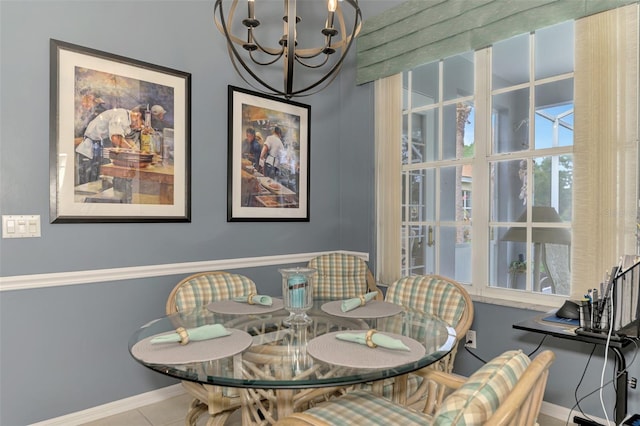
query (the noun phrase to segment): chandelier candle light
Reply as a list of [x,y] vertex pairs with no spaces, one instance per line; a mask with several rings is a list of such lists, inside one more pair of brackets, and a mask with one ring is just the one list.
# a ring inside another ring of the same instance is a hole
[[[306,5],[313,14],[313,8],[321,1],[284,0],[284,33],[272,39],[278,43],[273,48],[264,43],[264,37],[269,38],[274,29],[265,25],[258,31],[261,23],[256,14],[256,1],[262,14],[272,17],[276,0],[246,0],[248,13],[244,19],[233,21],[240,0],[216,0],[214,10],[215,24],[225,37],[230,58],[234,67],[243,80],[255,89],[263,93],[291,98],[311,95],[325,88],[335,79],[354,40],[360,31],[362,16],[357,0],[327,0],[325,26],[306,38],[317,36],[316,47],[303,47],[302,35],[298,30],[298,24],[303,20],[297,14],[297,3]],[[284,77],[283,89],[278,89],[270,66],[279,63],[282,58]],[[294,73],[305,68],[308,72],[294,82]],[[312,20],[299,28],[306,30],[313,28],[316,23]],[[246,32],[246,36],[239,37],[233,34],[233,30]],[[351,7],[343,11],[343,4]],[[224,4],[229,5],[225,14]],[[347,28],[346,22],[353,23]]]

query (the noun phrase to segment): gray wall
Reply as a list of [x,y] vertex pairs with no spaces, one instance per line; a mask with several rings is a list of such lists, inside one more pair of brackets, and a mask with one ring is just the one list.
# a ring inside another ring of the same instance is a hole
[[[325,91],[298,101],[311,105],[311,206],[309,223],[226,223],[227,84],[246,87],[230,65],[224,41],[213,23],[213,1],[0,1],[0,103],[0,214],[40,214],[42,221],[42,238],[0,240],[0,273],[2,277],[71,271],[104,269],[342,249],[373,253],[373,85],[355,86],[354,49],[341,76]],[[49,224],[49,42],[52,38],[192,73],[192,223],[94,224]],[[0,425],[22,425],[71,413],[176,383],[138,365],[127,352],[127,342],[135,328],[163,314],[167,293],[183,275],[143,279],[1,292],[0,297]],[[279,294],[279,275],[274,267],[237,271],[253,278],[261,291]],[[397,2],[384,0],[373,3],[364,16],[378,12]]]
[[[300,101],[311,105],[311,221],[307,223],[226,223],[227,85],[245,86],[230,67],[225,47],[212,22],[213,1],[13,1],[1,0],[0,13],[0,214],[39,214],[43,221],[41,238],[0,240],[0,277],[86,270],[89,277],[93,270],[340,249],[368,252],[373,259],[375,238],[373,171],[373,85],[356,86],[353,53],[340,76],[329,89]],[[57,39],[192,73],[192,223],[150,224],[48,224],[49,188],[49,38]],[[0,292],[0,425],[22,425],[86,409],[176,383],[135,363],[127,351],[127,341],[135,328],[163,314],[166,296],[182,275]],[[478,332],[478,353],[486,359],[512,347],[535,347],[539,338],[511,330],[510,324],[533,314],[529,311],[478,304],[474,327]],[[571,407],[574,386],[590,350],[548,341],[544,342],[559,353],[547,394],[549,402]],[[261,291],[278,295],[279,279],[275,266],[238,271],[254,279]],[[367,18],[401,1],[396,0],[361,1]],[[461,350],[456,369],[465,374],[479,368],[479,362]],[[638,395],[632,396],[630,411],[639,411]],[[602,366],[600,352],[591,365]],[[588,406],[599,416],[595,403]]]
[[[117,267],[249,256],[259,254],[292,252],[333,248],[339,244],[340,204],[339,180],[343,163],[340,159],[340,117],[336,106],[343,88],[345,95],[368,98],[370,87],[335,84],[320,96],[302,99],[312,107],[311,122],[311,223],[226,223],[227,84],[244,86],[230,65],[224,42],[213,24],[213,6],[211,1],[128,2],[126,6],[120,2],[2,1],[2,209],[4,214],[40,214],[46,223],[48,215],[49,87],[49,37],[189,72],[192,76],[192,221],[188,224],[107,224],[101,225],[43,224],[42,239],[3,242],[2,275]],[[367,123],[351,122],[371,134],[368,115],[360,115]],[[364,164],[371,164],[372,152],[363,148]],[[356,248],[367,251],[367,240]],[[35,255],[40,261],[28,261]]]

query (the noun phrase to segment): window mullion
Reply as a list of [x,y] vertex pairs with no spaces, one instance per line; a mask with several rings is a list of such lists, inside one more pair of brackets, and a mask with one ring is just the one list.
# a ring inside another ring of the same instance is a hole
[[[528,137],[529,142],[527,152],[532,154],[537,148],[535,138],[535,108],[536,103],[535,80],[535,42],[533,34],[529,34],[529,86]],[[526,201],[527,219],[526,224],[526,265],[534,265],[535,261],[532,242],[532,207],[534,203],[533,191],[534,187],[534,161],[529,155],[526,161],[527,169],[526,173],[527,185],[526,193],[525,197]],[[525,275],[525,291],[532,292],[534,284],[532,280],[533,276],[527,267],[527,272]],[[539,253],[540,248],[536,244],[534,252]]]
[[440,274],[441,233],[441,189],[441,173],[442,167],[441,162],[443,158],[444,147],[443,140],[444,107],[443,103],[444,95],[444,61],[439,61],[438,82],[438,101],[437,105],[438,135],[437,134],[438,154],[436,161],[438,164],[435,169],[435,206],[436,206],[433,226],[434,238],[435,243],[433,247],[434,251],[434,273]]

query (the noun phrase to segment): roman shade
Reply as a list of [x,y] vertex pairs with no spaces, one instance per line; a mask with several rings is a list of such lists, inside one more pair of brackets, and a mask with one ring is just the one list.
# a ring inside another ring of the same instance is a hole
[[500,0],[409,0],[377,16],[366,20],[357,42],[357,84],[369,82],[411,69],[417,66],[464,52],[484,48],[500,40],[572,19],[576,19],[636,2],[639,0],[530,0],[524,1]]

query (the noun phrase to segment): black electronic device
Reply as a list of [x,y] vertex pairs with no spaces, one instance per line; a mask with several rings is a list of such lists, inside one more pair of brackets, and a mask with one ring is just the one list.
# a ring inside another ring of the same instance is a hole
[[556,316],[561,318],[574,319],[580,319],[579,304],[572,300],[566,300],[562,306],[556,311]]

